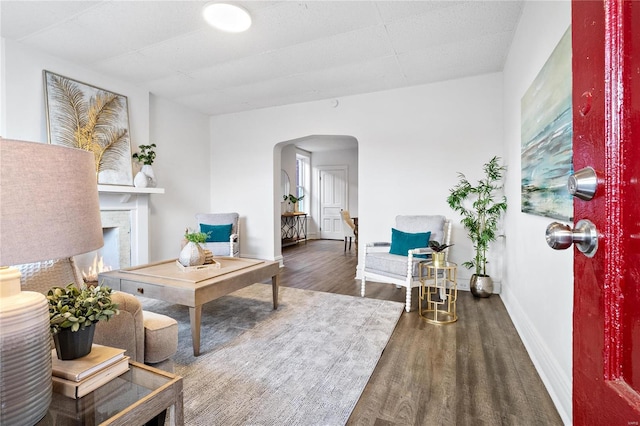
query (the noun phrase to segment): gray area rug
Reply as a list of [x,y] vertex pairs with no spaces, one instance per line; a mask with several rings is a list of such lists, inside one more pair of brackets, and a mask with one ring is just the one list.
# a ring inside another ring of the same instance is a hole
[[179,348],[175,359],[175,373],[183,376],[185,421],[186,425],[344,425],[348,419],[372,373],[392,333],[404,307],[403,303],[281,287],[278,311],[273,310],[271,284],[255,284],[203,306],[200,357],[193,357],[188,308],[147,299],[143,300],[144,309],[172,316],[179,322]]

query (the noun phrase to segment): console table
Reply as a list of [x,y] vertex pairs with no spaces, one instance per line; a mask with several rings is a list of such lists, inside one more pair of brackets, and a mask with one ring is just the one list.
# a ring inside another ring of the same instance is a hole
[[281,231],[282,245],[284,246],[298,243],[300,241],[307,241],[307,214],[303,212],[288,212],[281,215]]

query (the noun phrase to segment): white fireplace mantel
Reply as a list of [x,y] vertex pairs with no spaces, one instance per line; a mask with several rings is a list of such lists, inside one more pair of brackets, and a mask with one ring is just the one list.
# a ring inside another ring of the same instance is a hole
[[165,191],[164,188],[140,188],[131,186],[111,185],[98,185],[98,192],[101,193],[119,194],[122,196],[123,202],[127,202],[133,195],[140,194],[164,194]]
[[165,192],[164,188],[139,188],[131,186],[103,185],[98,185],[100,204],[101,211],[129,211],[131,223],[131,266],[149,263],[149,199],[151,194],[162,194]]

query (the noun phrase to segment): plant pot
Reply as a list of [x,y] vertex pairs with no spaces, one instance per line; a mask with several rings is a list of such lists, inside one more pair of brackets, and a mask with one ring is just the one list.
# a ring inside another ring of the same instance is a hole
[[470,289],[473,295],[477,297],[486,298],[490,297],[493,292],[493,282],[490,276],[486,275],[478,274],[473,274],[470,281]]
[[151,188],[156,187],[157,183],[153,169],[150,165],[143,165],[141,169],[134,178],[134,186],[140,188],[144,188],[149,187]]
[[205,253],[201,246],[197,243],[189,241],[184,247],[181,251],[178,260],[180,264],[186,267],[191,266],[197,266],[205,264],[206,257]]
[[432,255],[432,262],[434,266],[438,267],[445,264],[445,253],[443,252],[433,252]]
[[141,169],[141,172],[145,174],[147,176],[148,180],[147,187],[154,188],[157,186],[157,182],[154,171],[153,170],[151,165],[143,165]]
[[61,360],[71,360],[85,356],[91,352],[95,328],[95,324],[92,324],[73,333],[70,329],[63,329],[53,335],[57,357]]
[[134,186],[138,188],[144,188],[148,187],[148,177],[141,171],[135,175],[134,180]]

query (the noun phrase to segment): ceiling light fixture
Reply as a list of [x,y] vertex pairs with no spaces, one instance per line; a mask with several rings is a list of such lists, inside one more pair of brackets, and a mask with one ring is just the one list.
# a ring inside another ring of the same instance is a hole
[[215,28],[223,31],[236,33],[246,31],[251,25],[252,21],[249,12],[245,9],[239,6],[226,3],[220,3],[216,2],[206,4],[203,9],[203,16],[207,23]]

